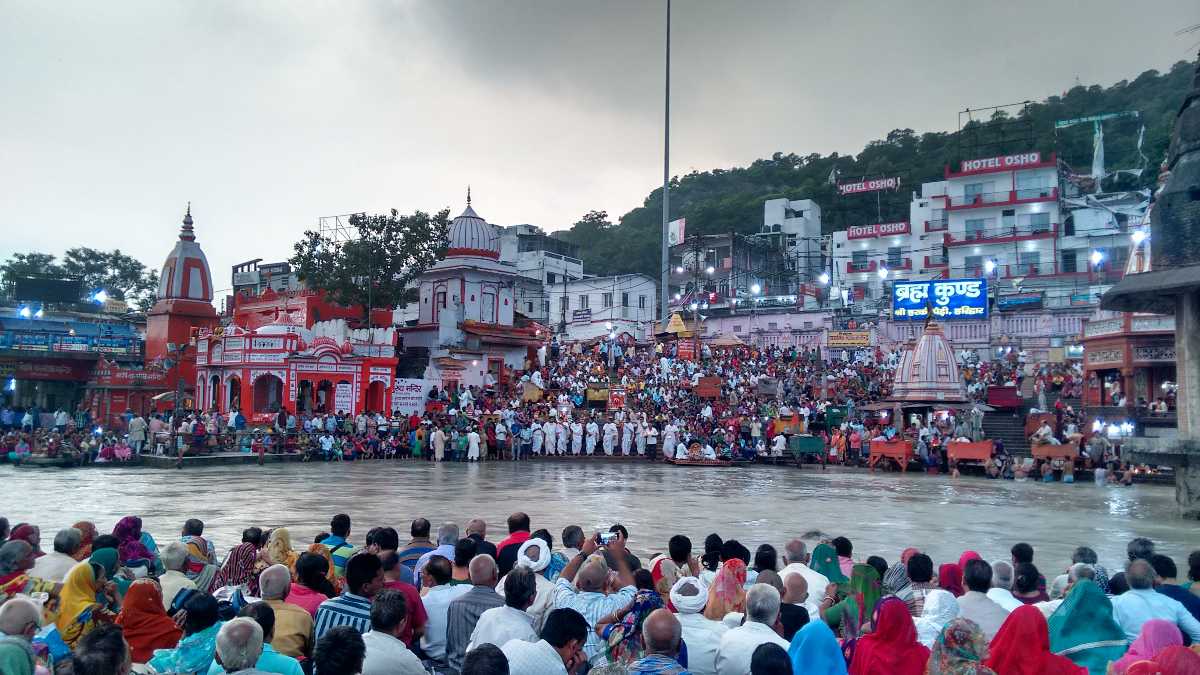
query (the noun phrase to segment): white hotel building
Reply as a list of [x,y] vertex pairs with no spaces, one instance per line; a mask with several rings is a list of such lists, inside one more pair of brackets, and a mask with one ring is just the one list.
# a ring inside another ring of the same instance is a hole
[[1094,304],[1096,298],[1118,275],[1128,254],[1127,237],[1121,237],[1124,225],[1108,218],[1098,227],[1092,209],[1077,210],[1070,219],[1061,207],[1056,157],[1035,152],[962,161],[955,171],[947,167],[944,180],[924,183],[911,200],[909,221],[862,225],[831,235],[832,285],[867,307],[889,307],[889,281],[900,279],[960,278],[986,277],[996,298],[1006,298],[1000,309],[1017,293],[1031,303],[1025,307],[1061,308]]

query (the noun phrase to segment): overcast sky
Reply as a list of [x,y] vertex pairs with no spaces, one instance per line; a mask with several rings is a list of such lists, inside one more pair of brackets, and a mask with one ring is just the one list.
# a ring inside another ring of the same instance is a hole
[[[315,228],[319,217],[356,211],[462,209],[468,183],[478,212],[494,224],[529,223],[560,230],[591,209],[605,209],[615,217],[638,205],[661,180],[664,1],[627,1],[236,2],[0,0],[0,257],[32,249],[60,254],[68,246],[119,247],[157,268],[171,247],[188,200],[219,289],[229,286],[229,265],[252,258],[283,260],[304,229]],[[1075,82],[1107,84],[1195,56],[1196,35],[1176,36],[1176,30],[1200,22],[1197,0],[1056,0],[865,2],[676,1],[673,16],[672,173],[741,165],[775,152],[854,152],[894,128],[953,130],[958,110],[1058,94]]]

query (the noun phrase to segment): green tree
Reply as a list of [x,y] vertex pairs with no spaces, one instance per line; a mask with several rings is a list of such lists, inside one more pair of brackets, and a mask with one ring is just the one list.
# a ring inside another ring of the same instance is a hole
[[67,250],[62,263],[62,268],[66,275],[82,279],[85,293],[90,294],[103,289],[112,299],[122,300],[146,312],[153,303],[158,280],[156,271],[147,269],[143,263],[117,249],[105,251],[84,247],[76,247]]
[[393,208],[389,214],[377,215],[355,214],[349,221],[357,229],[358,239],[339,242],[316,231],[306,231],[302,239],[294,245],[294,254],[289,261],[301,279],[311,287],[326,290],[334,301],[344,305],[381,308],[402,307],[413,298],[404,289],[417,277],[445,255],[448,229],[448,211],[444,210],[432,215],[419,211],[402,216]]
[[63,278],[67,276],[62,267],[57,263],[55,255],[36,252],[15,253],[0,266],[0,284],[3,288],[3,294],[10,295],[13,291],[17,279],[24,277],[38,277]]

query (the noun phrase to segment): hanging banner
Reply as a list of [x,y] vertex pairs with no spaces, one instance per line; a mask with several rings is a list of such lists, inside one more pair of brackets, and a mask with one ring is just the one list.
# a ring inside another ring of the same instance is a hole
[[838,183],[837,187],[840,195],[844,196],[852,194],[867,192],[887,190],[898,190],[901,184],[901,178],[898,176],[889,177],[866,180],[852,183]]
[[845,331],[829,331],[827,334],[827,346],[831,348],[847,348],[868,347],[871,343],[870,337],[871,335],[870,331],[866,331],[847,330]]
[[927,317],[932,306],[933,319],[985,319],[988,315],[988,299],[986,278],[969,279],[920,281],[897,281],[893,283],[893,320],[921,320]]
[[668,245],[673,246],[684,243],[685,235],[686,218],[681,218],[668,222],[667,227]]
[[434,382],[418,378],[398,378],[394,380],[391,410],[407,415],[415,413],[419,415],[423,414],[427,392],[435,386]]
[[337,384],[335,389],[334,404],[335,411],[352,414],[355,412],[353,388],[350,383],[342,382]]

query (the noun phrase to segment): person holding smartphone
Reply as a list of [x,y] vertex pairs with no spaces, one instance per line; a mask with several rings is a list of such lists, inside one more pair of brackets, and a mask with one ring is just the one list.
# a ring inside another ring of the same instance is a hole
[[[622,610],[632,602],[636,593],[633,575],[628,562],[624,535],[619,532],[598,533],[584,542],[580,553],[569,562],[556,583],[553,606],[557,608],[568,608],[576,610],[587,620],[589,628],[584,654],[593,667],[604,665],[604,646],[595,630],[602,619]],[[592,555],[601,551],[607,553],[607,557],[614,561],[615,578],[610,583],[608,566],[603,561],[590,559]]]

